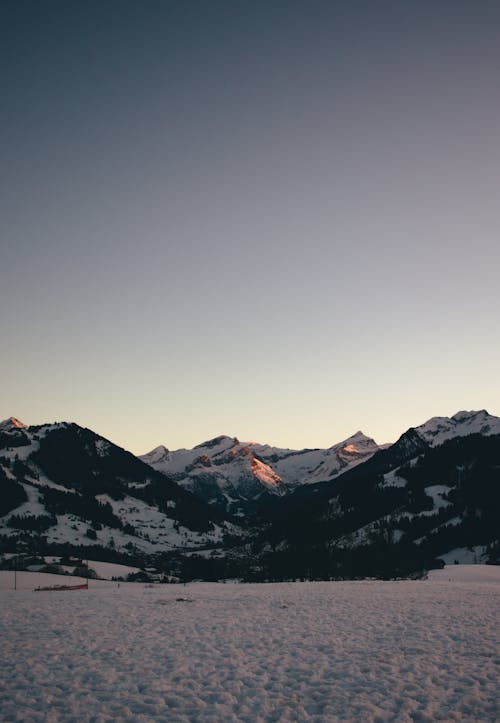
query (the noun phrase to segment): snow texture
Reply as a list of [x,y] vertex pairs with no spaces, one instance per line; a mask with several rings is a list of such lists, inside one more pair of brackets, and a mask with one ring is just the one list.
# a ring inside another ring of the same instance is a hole
[[196,583],[185,586],[147,586],[91,581],[89,590],[65,592],[31,592],[43,576],[29,573],[18,573],[21,590],[11,590],[13,573],[0,572],[1,652],[0,710],[5,721],[163,721],[171,723],[238,721],[257,723],[296,721],[498,721],[500,568],[477,566],[453,566],[431,574],[428,581],[382,582],[378,581],[291,583],[252,585]]
[[455,548],[444,554],[439,555],[439,558],[447,565],[459,564],[460,567],[454,569],[462,569],[469,565],[473,567],[479,563],[488,558],[487,546],[476,545],[468,548],[464,547],[460,548]]
[[[125,578],[128,574],[138,572],[140,568],[114,563],[110,563],[85,559],[85,563],[103,580],[111,580],[114,578]],[[53,556],[44,556],[45,562],[59,565],[68,573],[72,572],[75,566],[60,565],[61,557]],[[67,581],[58,577],[55,584]],[[44,583],[40,583],[42,586]]]
[[[114,500],[108,495],[101,494],[96,496],[99,501],[110,504],[115,515],[120,518],[122,522],[132,525],[138,534],[138,538],[133,538],[118,531],[113,531],[114,538],[120,538],[122,542],[126,538],[142,550],[146,552],[151,552],[155,550],[155,545],[161,544],[163,549],[189,547],[200,544],[200,538],[206,543],[220,542],[224,531],[218,526],[214,525],[213,531],[201,534],[177,524],[174,519],[168,517],[163,513],[137,498],[126,496],[121,500]],[[175,502],[171,501],[170,506],[175,506]],[[97,534],[99,540],[104,536]]]
[[434,507],[433,508],[433,512],[448,506],[451,504],[447,500],[443,499],[443,495],[445,495],[449,492],[451,488],[445,485],[433,485],[425,488],[425,494],[432,498]]

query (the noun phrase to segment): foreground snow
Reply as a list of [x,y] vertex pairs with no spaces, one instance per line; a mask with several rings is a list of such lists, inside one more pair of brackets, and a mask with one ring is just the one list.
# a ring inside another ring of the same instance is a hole
[[428,581],[304,583],[250,585],[198,583],[185,586],[145,586],[91,581],[88,592],[31,592],[40,583],[41,575],[18,574],[21,590],[11,591],[12,573],[0,573],[1,639],[0,664],[4,672],[0,684],[1,720],[44,721],[215,721],[372,721],[499,720],[498,692],[500,568],[455,565],[431,575]]

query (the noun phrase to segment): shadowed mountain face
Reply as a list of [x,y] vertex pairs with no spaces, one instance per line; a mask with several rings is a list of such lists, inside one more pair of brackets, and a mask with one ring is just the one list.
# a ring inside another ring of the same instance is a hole
[[451,559],[465,555],[496,563],[500,557],[500,445],[499,420],[491,416],[484,427],[485,413],[478,413],[475,425],[461,413],[460,424],[454,425],[455,437],[447,423],[444,441],[437,439],[435,419],[422,427],[409,429],[394,445],[373,455],[368,461],[342,474],[332,481],[298,489],[278,506],[267,501],[262,513],[270,523],[266,533],[266,542],[272,546],[268,557],[270,569],[289,568],[301,577],[318,567],[317,575],[323,578],[325,569],[334,574],[384,575],[405,574],[411,569],[433,566],[435,558]]
[[75,424],[61,423],[27,428],[6,420],[0,429],[0,479],[2,498],[0,533],[6,541],[20,539],[28,543],[37,537],[39,547],[66,545],[79,547],[92,546],[145,554],[176,548],[203,546],[208,543],[221,542],[225,522],[217,512],[133,455],[91,431]]
[[381,447],[360,432],[325,450],[287,450],[221,436],[190,449],[173,451],[160,446],[140,459],[87,429],[67,422],[28,427],[14,418],[0,422],[0,549],[13,552],[19,548],[54,554],[71,551],[104,559],[125,558],[174,565],[186,576],[210,579],[227,576],[263,579],[287,579],[299,577],[378,576],[404,575],[435,565],[436,557],[498,562],[500,555],[500,419],[483,412],[460,412],[450,418],[434,418],[405,432],[393,445]]

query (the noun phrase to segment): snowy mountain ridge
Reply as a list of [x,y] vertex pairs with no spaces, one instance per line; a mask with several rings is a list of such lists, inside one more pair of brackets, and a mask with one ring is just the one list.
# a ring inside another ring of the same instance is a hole
[[27,426],[14,417],[0,423],[0,550],[9,551],[23,547],[44,554],[97,554],[108,560],[156,560],[169,554],[169,564],[195,578],[223,574],[233,577],[257,574],[260,579],[337,575],[406,574],[418,569],[428,569],[437,558],[500,561],[500,419],[482,410],[434,418],[419,426],[409,428],[393,445],[379,445],[360,431],[327,449],[290,450],[219,435],[190,449],[170,450],[161,445],[140,459],[92,431],[69,422]]
[[9,418],[4,420],[0,422],[0,431],[9,431],[15,429],[26,429],[27,425],[23,424],[21,421],[14,417]]
[[481,434],[487,436],[496,434],[500,434],[500,418],[490,415],[485,409],[477,411],[459,411],[450,418],[446,417],[434,417],[418,427],[414,428],[421,438],[425,441],[432,447],[436,447],[453,438],[466,436],[472,434]]
[[[391,445],[378,445],[373,439],[359,431],[350,437],[326,449],[309,449],[295,450],[275,447],[254,442],[240,442],[237,438],[222,435],[197,445],[192,449],[169,450],[162,445],[139,457],[155,469],[175,479],[178,484],[212,502],[218,498],[234,502],[239,499],[254,499],[265,490],[271,494],[282,495],[304,485],[311,485],[332,480],[352,468],[370,459],[374,454]],[[405,441],[400,444],[414,446],[416,450],[423,446],[436,447],[451,439],[477,433],[485,435],[500,434],[500,418],[488,414],[486,410],[474,411],[461,411],[450,417],[435,417],[405,433]]]
[[28,426],[12,418],[0,423],[0,539],[18,540],[31,533],[42,534],[45,545],[101,546],[153,555],[157,551],[188,547],[193,548],[220,541],[225,532],[232,530],[202,502],[129,453],[102,437],[73,423],[59,422],[37,426]]
[[297,572],[296,558],[305,560],[306,569],[311,569],[311,550],[316,552],[319,569],[356,569],[362,577],[374,569],[394,572],[395,567],[403,571],[408,564],[432,565],[432,559],[489,561],[497,563],[500,556],[500,419],[482,410],[476,412],[459,412],[450,418],[436,417],[422,425],[408,429],[394,444],[376,453],[366,461],[321,484],[300,487],[277,506],[271,507],[267,517],[273,521],[267,539],[273,541],[270,569],[289,566]]
[[327,449],[312,449],[294,450],[280,448],[254,442],[241,442],[236,438],[223,435],[200,444],[189,450],[184,449],[170,451],[164,446],[160,446],[139,458],[155,469],[174,478],[176,482],[185,488],[198,494],[208,501],[232,502],[255,499],[265,491],[271,494],[282,495],[303,484],[311,484],[331,478],[367,459],[381,448],[373,440],[359,431],[347,439]]

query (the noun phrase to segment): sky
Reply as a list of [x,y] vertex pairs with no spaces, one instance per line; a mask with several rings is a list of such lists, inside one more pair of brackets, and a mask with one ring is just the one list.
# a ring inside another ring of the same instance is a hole
[[393,441],[409,427],[465,409],[483,409],[500,416],[500,4],[494,0],[337,1],[255,0],[0,0],[0,84],[1,92],[0,419],[13,415],[30,424],[67,420],[88,427],[137,454],[162,444],[170,448],[189,447],[220,434],[292,448],[331,446],[360,429],[380,443]]

